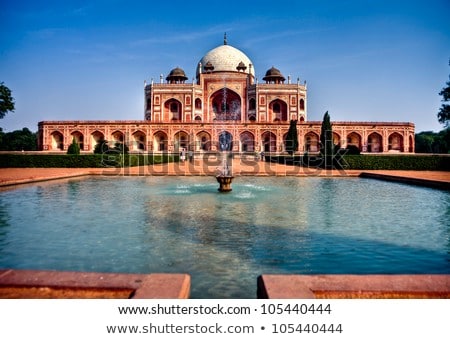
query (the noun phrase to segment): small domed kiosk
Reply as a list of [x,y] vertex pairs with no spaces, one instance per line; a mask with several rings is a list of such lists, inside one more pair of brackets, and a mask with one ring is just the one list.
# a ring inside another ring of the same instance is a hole
[[178,67],[177,67],[173,69],[172,69],[166,79],[170,84],[179,84],[186,83],[184,82],[188,79],[186,75],[184,70]]
[[280,84],[284,83],[285,79],[285,77],[281,74],[280,70],[272,66],[266,73],[264,78],[262,79],[268,83],[276,84]]

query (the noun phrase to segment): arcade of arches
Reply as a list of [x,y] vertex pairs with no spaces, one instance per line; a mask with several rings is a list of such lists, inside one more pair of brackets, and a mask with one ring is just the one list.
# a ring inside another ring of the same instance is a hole
[[[287,130],[280,133],[279,129],[268,126],[251,126],[254,128],[245,128],[245,126],[225,125],[215,125],[205,129],[204,126],[176,126],[181,130],[173,129],[172,134],[164,125],[156,127],[143,123],[140,130],[130,131],[127,127],[120,130],[116,128],[124,126],[114,126],[114,131],[108,126],[91,132],[92,126],[88,123],[80,124],[76,127],[66,123],[62,132],[59,126],[55,126],[55,130],[49,134],[50,137],[48,151],[67,150],[68,145],[75,139],[82,149],[86,151],[93,150],[100,141],[106,140],[112,145],[119,143],[127,143],[131,152],[149,151],[154,152],[177,152],[182,148],[188,149],[198,152],[206,151],[263,152],[284,152]],[[336,122],[333,126],[333,143],[344,148],[351,145],[356,147],[362,152],[380,153],[385,152],[413,152],[414,140],[413,133],[399,133],[396,127],[379,132],[355,122],[342,124]],[[298,123],[299,139],[299,152],[319,152],[321,123],[316,122],[305,125]]]

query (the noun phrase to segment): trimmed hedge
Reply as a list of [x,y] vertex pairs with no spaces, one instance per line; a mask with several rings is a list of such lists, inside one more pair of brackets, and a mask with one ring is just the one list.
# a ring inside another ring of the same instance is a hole
[[446,171],[450,171],[450,156],[431,155],[429,156],[423,155],[350,155],[345,155],[343,158],[345,168],[363,170],[413,170]]
[[[127,167],[141,166],[179,161],[179,154],[122,154],[113,152],[105,154],[70,155],[62,154],[55,155],[43,154],[0,154],[0,168],[8,168],[45,167],[78,168]],[[366,170],[429,170],[450,171],[450,156],[430,155],[345,155],[341,161],[345,169]],[[311,167],[319,167],[322,162],[319,156],[266,156],[264,160],[291,165],[309,165]]]
[[146,154],[130,154],[109,153],[105,154],[70,155],[28,154],[0,154],[0,168],[28,168],[37,167],[70,168],[93,168],[116,167],[126,167],[139,166],[179,161],[179,155],[175,154],[164,154],[160,155]]
[[[450,171],[450,156],[440,155],[418,155],[413,154],[409,155],[344,155],[339,163],[346,169],[365,170],[418,170],[441,171]],[[271,161],[291,165],[315,167],[321,166],[323,160],[318,156],[311,155],[309,156],[266,156],[266,161]]]

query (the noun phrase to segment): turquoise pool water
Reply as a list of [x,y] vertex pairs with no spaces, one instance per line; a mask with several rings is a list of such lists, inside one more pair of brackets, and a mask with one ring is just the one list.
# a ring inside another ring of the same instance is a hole
[[271,273],[352,273],[450,273],[450,192],[361,178],[236,177],[230,193],[220,194],[214,177],[90,177],[81,179],[42,183],[0,192],[0,268],[37,269],[140,273],[163,272],[189,273],[192,278],[192,298],[256,298],[256,276]]

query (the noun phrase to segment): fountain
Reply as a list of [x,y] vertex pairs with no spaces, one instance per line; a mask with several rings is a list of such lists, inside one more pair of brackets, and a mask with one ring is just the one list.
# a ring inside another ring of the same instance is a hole
[[217,180],[220,186],[218,187],[219,192],[228,192],[232,191],[231,184],[234,177],[232,175],[228,165],[226,154],[225,153],[223,157],[222,166],[218,169],[219,173],[216,177]]
[[[225,129],[219,136],[219,153],[222,157],[221,165],[218,169],[218,173],[216,178],[220,186],[218,187],[219,192],[228,192],[232,191],[231,185],[233,178],[228,161],[228,158],[232,159],[232,155],[233,147],[231,135]],[[226,79],[224,78],[224,85],[222,93],[222,103],[217,109],[219,120],[236,120],[236,110],[240,110],[239,105],[235,105],[235,101],[233,98],[229,98],[227,94],[227,88]]]

